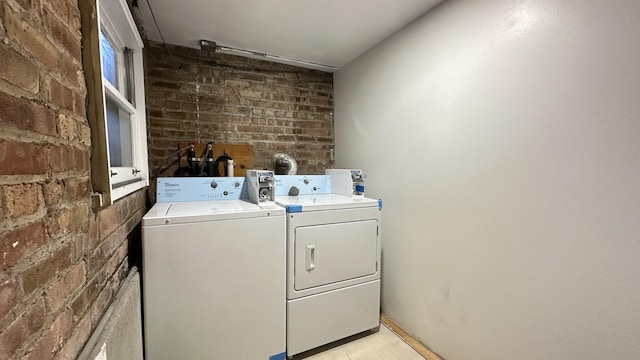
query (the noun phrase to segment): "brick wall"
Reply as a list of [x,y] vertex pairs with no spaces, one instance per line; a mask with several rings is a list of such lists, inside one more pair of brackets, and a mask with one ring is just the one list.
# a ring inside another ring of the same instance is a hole
[[[156,168],[166,156],[176,150],[178,143],[213,140],[219,143],[250,144],[254,146],[254,164],[256,168],[273,168],[272,157],[275,152],[283,152],[295,157],[300,174],[322,174],[326,168],[331,166],[331,150],[333,146],[333,81],[332,74],[268,62],[174,46],[164,47],[159,43],[149,42],[145,49],[147,111],[150,171],[154,173]],[[174,167],[163,174],[170,175]]]
[[95,210],[90,208],[90,130],[85,111],[86,92],[81,58],[80,17],[76,1],[68,0],[2,0],[0,7],[0,359],[74,359],[111,301],[129,267],[129,244],[139,244],[139,222],[145,211],[146,197],[142,190],[102,210]]

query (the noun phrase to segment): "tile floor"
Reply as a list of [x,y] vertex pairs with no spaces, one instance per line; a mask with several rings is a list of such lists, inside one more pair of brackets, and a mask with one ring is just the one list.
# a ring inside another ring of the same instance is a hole
[[301,354],[294,357],[294,360],[398,360],[424,360],[424,358],[414,350],[388,328],[381,324],[379,333],[367,333],[349,338],[344,341],[340,341],[320,348],[311,352]]

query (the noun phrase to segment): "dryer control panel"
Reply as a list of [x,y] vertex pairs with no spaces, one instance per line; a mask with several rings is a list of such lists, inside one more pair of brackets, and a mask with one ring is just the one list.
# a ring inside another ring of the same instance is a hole
[[325,174],[329,176],[334,193],[346,196],[363,197],[365,188],[364,185],[364,180],[367,176],[359,169],[326,169]]
[[328,194],[332,193],[331,185],[328,176],[324,175],[277,175],[275,183],[276,187],[276,196],[288,196],[307,195]]

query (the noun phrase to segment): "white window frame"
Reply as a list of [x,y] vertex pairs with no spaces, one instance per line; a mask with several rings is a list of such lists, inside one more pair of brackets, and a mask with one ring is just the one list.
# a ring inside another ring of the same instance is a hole
[[[88,115],[92,129],[92,184],[95,191],[101,193],[100,205],[109,205],[118,199],[149,185],[149,178],[147,145],[143,58],[142,51],[144,45],[131,14],[126,0],[82,0],[83,22],[83,46],[89,45],[90,49],[85,49],[85,68],[93,72],[87,80],[89,97],[94,96],[96,101],[89,100]],[[117,105],[119,109],[130,115],[131,150],[133,167],[110,167],[111,162],[109,149],[106,99]],[[118,70],[118,89],[104,77],[100,43],[100,32],[104,33],[113,45],[118,54],[117,62]],[[129,65],[133,74],[131,81],[129,81],[124,56],[120,54],[125,48],[131,51],[131,60]],[[132,88],[128,89],[130,102],[121,91],[125,83],[129,83]]]

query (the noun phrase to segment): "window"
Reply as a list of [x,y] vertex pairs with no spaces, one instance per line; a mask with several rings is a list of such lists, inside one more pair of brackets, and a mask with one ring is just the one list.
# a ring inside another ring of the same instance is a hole
[[92,181],[94,189],[102,194],[102,203],[107,205],[120,198],[149,184],[148,170],[142,51],[143,43],[129,10],[126,0],[90,0],[80,2],[83,22],[83,56],[86,72],[89,102],[88,116],[92,129]]

